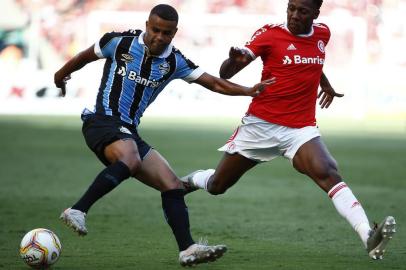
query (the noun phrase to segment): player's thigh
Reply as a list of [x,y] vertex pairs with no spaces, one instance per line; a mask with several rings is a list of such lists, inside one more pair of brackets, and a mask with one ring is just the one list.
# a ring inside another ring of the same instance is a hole
[[[82,130],[87,145],[106,166],[119,160],[123,161],[129,167],[132,172],[135,168],[132,168],[140,162],[140,154],[142,156],[142,150],[148,151],[149,144],[147,144],[139,137],[136,129],[125,123],[116,117],[93,114],[82,116],[84,120]],[[148,147],[144,147],[145,144]]]
[[173,170],[170,166],[166,159],[155,150],[153,148],[145,157],[142,161],[140,168],[134,176],[137,179],[145,184],[154,188],[162,192],[173,189],[184,188]]
[[141,164],[141,160],[140,156],[136,142],[132,139],[121,139],[113,142],[105,147],[104,151],[104,155],[109,162],[113,163],[117,161],[121,161],[127,165],[133,173],[136,171]]
[[217,186],[225,188],[231,187],[233,185],[240,179],[243,174],[258,164],[258,162],[249,159],[237,153],[231,154],[225,153],[222,158],[217,167],[211,182],[213,186]]
[[322,178],[324,174],[328,174],[332,170],[337,170],[337,166],[336,162],[330,153],[320,137],[316,137],[305,143],[299,148],[295,155],[293,159],[293,166],[300,172],[308,175],[313,178],[315,177]]

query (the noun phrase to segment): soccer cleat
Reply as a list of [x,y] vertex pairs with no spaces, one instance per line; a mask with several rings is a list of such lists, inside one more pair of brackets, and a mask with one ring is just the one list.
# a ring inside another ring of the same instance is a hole
[[212,262],[223,256],[223,254],[227,251],[227,247],[224,245],[218,245],[210,246],[206,244],[200,243],[195,243],[185,250],[179,253],[179,261],[182,266],[193,266],[198,264]]
[[202,170],[197,170],[181,178],[180,179],[183,184],[186,193],[190,193],[195,191],[199,189],[199,187],[195,185],[193,181],[193,177],[196,173],[204,171]]
[[370,257],[375,260],[379,259],[383,259],[383,256],[385,252],[385,248],[389,241],[392,238],[396,231],[396,223],[394,217],[390,216],[387,216],[378,227],[377,223],[370,232],[370,236],[367,241],[367,251]]
[[62,212],[61,216],[60,214],[60,219],[69,227],[73,228],[75,232],[76,232],[81,236],[83,236],[87,234],[87,230],[85,224],[85,219],[86,213],[82,212],[79,210],[69,208]]

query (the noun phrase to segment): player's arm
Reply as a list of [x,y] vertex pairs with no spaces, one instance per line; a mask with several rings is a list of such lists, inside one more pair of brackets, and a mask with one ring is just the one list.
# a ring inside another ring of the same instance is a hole
[[331,85],[328,79],[324,73],[323,71],[320,80],[320,87],[321,89],[318,95],[318,98],[320,98],[319,105],[323,108],[328,108],[331,104],[333,101],[334,97],[342,97],[345,95],[343,94],[337,93]]
[[63,67],[58,70],[54,75],[54,82],[56,86],[61,89],[62,96],[65,96],[66,92],[66,81],[70,79],[70,74],[80,69],[89,63],[99,59],[99,58],[95,53],[94,48],[94,44],[92,46],[85,50],[79,53],[67,62],[65,63]]
[[222,64],[220,68],[220,77],[224,79],[229,79],[232,77],[241,70],[254,60],[247,50],[236,47],[231,47],[229,53],[229,58],[225,60]]
[[265,86],[273,84],[275,81],[275,77],[268,80],[263,81],[257,84],[252,87],[247,87],[236,84],[226,80],[211,75],[207,73],[203,73],[200,77],[195,80],[194,82],[199,84],[204,87],[212,91],[227,95],[238,96],[256,96],[260,94],[265,88]]

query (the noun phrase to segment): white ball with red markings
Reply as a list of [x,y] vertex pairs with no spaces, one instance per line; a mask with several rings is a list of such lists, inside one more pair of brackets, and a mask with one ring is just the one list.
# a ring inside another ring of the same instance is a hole
[[25,263],[34,268],[42,269],[46,268],[55,263],[58,259],[61,253],[62,247],[59,239],[55,233],[50,230],[42,228],[38,228],[30,231],[24,236],[21,242],[19,251],[21,257]]

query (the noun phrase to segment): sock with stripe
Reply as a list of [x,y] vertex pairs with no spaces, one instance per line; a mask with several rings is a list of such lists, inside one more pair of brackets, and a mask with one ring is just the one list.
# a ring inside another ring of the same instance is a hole
[[91,206],[99,199],[112,190],[121,183],[121,182],[130,177],[130,170],[126,164],[118,160],[116,163],[110,165],[100,172],[88,189],[84,194],[79,200],[79,201],[72,206],[72,209],[76,209],[81,211],[87,213]]
[[371,229],[369,223],[368,219],[363,208],[359,202],[353,194],[351,190],[344,182],[341,182],[336,185],[328,192],[328,196],[331,198],[333,203],[339,214],[345,218],[350,224],[360,237],[365,247]]

